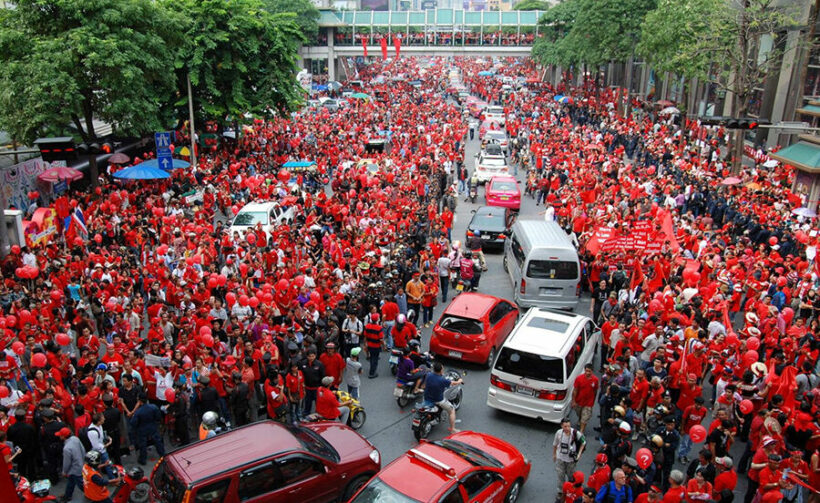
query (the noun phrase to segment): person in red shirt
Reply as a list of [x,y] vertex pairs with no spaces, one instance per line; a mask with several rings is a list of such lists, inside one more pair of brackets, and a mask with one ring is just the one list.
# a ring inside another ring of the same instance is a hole
[[336,344],[332,342],[328,342],[326,346],[326,350],[319,358],[320,362],[325,366],[325,375],[333,377],[332,388],[338,388],[340,383],[345,366],[345,362],[341,355],[337,352]]
[[564,503],[574,503],[577,499],[582,497],[583,493],[583,485],[585,477],[583,472],[579,471],[575,471],[572,480],[564,482],[563,487]]
[[611,474],[611,469],[608,463],[608,456],[604,453],[600,453],[596,455],[594,462],[594,471],[590,476],[588,482],[588,486],[595,489],[596,493],[607,483],[609,482]]
[[681,430],[680,428],[681,439],[678,456],[684,463],[688,463],[688,455],[692,446],[692,441],[689,435],[689,432],[693,426],[701,424],[709,410],[703,405],[704,401],[703,397],[699,396],[694,399],[694,403],[685,409],[681,417]]
[[747,474],[748,478],[747,490],[744,499],[745,503],[750,503],[760,487],[760,471],[767,466],[769,455],[776,454],[777,444],[779,442],[770,436],[766,436],[761,439],[761,445],[754,454]]
[[663,498],[662,503],[681,503],[686,497],[686,490],[683,486],[684,480],[684,474],[679,470],[671,470],[668,481],[670,486]]
[[572,408],[579,417],[579,430],[584,433],[587,423],[592,415],[592,411],[600,384],[598,377],[593,374],[593,364],[586,364],[584,372],[575,379],[572,398]]
[[779,491],[784,484],[783,473],[780,467],[782,458],[779,454],[773,453],[768,455],[767,465],[759,471],[759,485],[758,492],[761,496],[771,491]]
[[632,387],[630,391],[630,398],[633,408],[636,413],[642,413],[646,405],[646,400],[648,396],[649,388],[649,382],[646,378],[644,369],[637,369],[635,375],[635,379],[633,380]]
[[676,403],[677,408],[682,412],[695,403],[695,397],[700,397],[702,394],[702,387],[697,384],[698,376],[694,373],[689,373],[685,382],[681,383],[679,399]]
[[663,495],[661,489],[657,486],[653,485],[649,487],[648,492],[642,493],[637,496],[634,503],[660,503],[663,499]]
[[704,478],[704,468],[698,468],[695,472],[695,476],[688,481],[686,491],[687,499],[688,503],[695,503],[707,500],[712,497],[713,485]]
[[737,474],[733,469],[733,463],[732,458],[728,456],[716,458],[715,463],[718,474],[717,472],[713,486],[713,499],[717,501],[720,500],[720,495],[723,490],[735,491],[734,490],[737,484]]
[[809,483],[809,468],[808,464],[803,458],[803,451],[799,449],[794,449],[790,451],[790,457],[783,462],[783,468],[789,470],[788,475],[784,483],[782,490],[784,499],[788,501],[796,501],[798,492],[801,491],[801,486],[795,481],[798,480],[804,483]]
[[337,420],[343,424],[346,424],[350,414],[350,410],[349,406],[352,402],[352,399],[340,403],[336,396],[329,388],[333,382],[333,378],[329,376],[322,377],[321,386],[317,389],[316,410],[317,414],[327,420]]

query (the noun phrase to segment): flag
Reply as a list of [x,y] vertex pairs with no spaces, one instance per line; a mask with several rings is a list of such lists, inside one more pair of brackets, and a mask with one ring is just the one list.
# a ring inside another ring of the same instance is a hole
[[396,55],[397,60],[400,56],[401,43],[401,39],[398,36],[394,34],[393,37],[393,43],[395,48],[396,54]]
[[630,290],[634,290],[643,283],[644,279],[644,274],[641,265],[640,260],[637,260],[635,269],[633,271],[630,283]]
[[674,229],[671,213],[665,210],[663,210],[658,212],[658,218],[661,222],[661,232],[670,243],[669,245],[671,250],[676,253],[681,249],[677,241]]
[[72,215],[72,223],[75,227],[76,235],[80,237],[84,240],[88,239],[88,230],[84,216],[82,210],[78,207],[76,207]]
[[363,37],[361,40],[363,48],[364,53],[364,57],[367,58],[368,56],[367,39]]
[[382,55],[383,59],[387,59],[387,39],[383,37],[382,37],[380,41]]

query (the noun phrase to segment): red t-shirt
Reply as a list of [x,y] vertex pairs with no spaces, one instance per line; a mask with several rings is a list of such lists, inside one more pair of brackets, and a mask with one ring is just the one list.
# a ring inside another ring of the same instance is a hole
[[733,470],[729,470],[716,475],[713,487],[713,498],[717,500],[721,492],[725,489],[733,491],[737,484],[737,473]]
[[590,407],[594,406],[596,394],[599,388],[599,378],[593,375],[588,378],[584,372],[576,378],[574,385],[577,392],[575,401],[577,405],[584,407]]
[[322,386],[318,388],[317,392],[316,407],[316,412],[324,418],[327,419],[335,419],[340,416],[339,403],[334,393]]
[[666,493],[663,498],[662,503],[679,503],[686,498],[686,489],[682,486],[675,488],[670,488]]

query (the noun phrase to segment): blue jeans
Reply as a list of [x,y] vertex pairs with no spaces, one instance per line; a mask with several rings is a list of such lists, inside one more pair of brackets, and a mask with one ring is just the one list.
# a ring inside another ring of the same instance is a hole
[[424,306],[422,307],[423,317],[423,323],[426,324],[432,321],[433,317],[433,311],[434,307],[432,306]]
[[449,275],[447,276],[439,276],[440,282],[440,287],[442,303],[447,303],[447,298],[449,286]]
[[392,329],[395,324],[395,321],[384,321],[383,333],[385,344],[388,349],[393,349],[393,339],[391,333]]
[[67,482],[64,494],[66,501],[71,501],[75,488],[83,489],[83,480],[81,475],[73,475],[69,474],[67,478]]
[[687,434],[681,435],[681,437],[678,455],[680,457],[684,457],[688,455],[693,445],[692,438]]
[[305,390],[305,396],[303,400],[303,416],[307,416],[312,412],[312,408],[317,396],[317,389],[315,388],[311,389],[307,388]]
[[379,360],[380,348],[376,347],[377,348],[368,348],[369,360],[370,360],[369,377],[374,377],[377,373]]
[[349,393],[351,397],[357,400],[359,399],[359,387],[348,385],[347,388]]

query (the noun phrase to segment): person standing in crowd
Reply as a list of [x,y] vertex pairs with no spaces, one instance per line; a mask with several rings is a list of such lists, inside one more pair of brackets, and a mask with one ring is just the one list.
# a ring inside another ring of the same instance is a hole
[[147,449],[149,444],[153,445],[157,451],[157,455],[161,457],[165,455],[164,442],[160,430],[160,424],[162,420],[162,413],[156,405],[147,402],[147,400],[142,396],[140,400],[141,403],[130,419],[130,424],[135,430],[136,443],[138,451],[138,464],[145,464],[147,461]]
[[586,442],[584,435],[579,431],[573,428],[569,419],[566,418],[561,421],[561,428],[556,432],[553,442],[553,454],[552,456],[558,483],[558,492],[557,499],[563,498],[563,484],[571,479],[575,471],[575,467],[585,448]]
[[81,442],[78,437],[74,436],[68,428],[63,428],[57,432],[57,436],[63,440],[63,451],[62,474],[67,480],[66,486],[61,501],[68,502],[72,500],[75,488],[83,489],[83,469],[86,452]]

